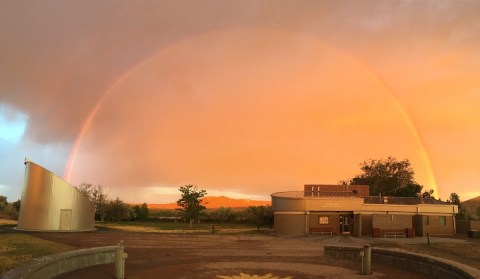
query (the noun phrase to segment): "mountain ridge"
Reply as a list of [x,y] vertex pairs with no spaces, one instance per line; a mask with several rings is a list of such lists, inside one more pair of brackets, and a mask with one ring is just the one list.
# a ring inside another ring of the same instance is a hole
[[[272,201],[264,201],[245,199],[235,199],[224,196],[206,196],[203,200],[203,204],[209,209],[214,209],[222,207],[241,208],[246,208],[250,206],[270,206]],[[180,207],[175,203],[166,203],[162,204],[147,204],[149,209],[175,209]]]
[[461,206],[465,208],[468,208],[472,210],[476,210],[476,208],[480,207],[480,196],[474,198],[472,198],[468,200],[461,202]]

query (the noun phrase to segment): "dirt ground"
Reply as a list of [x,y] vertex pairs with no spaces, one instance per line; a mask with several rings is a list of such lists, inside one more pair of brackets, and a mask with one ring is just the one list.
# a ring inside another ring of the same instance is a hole
[[[273,235],[220,235],[198,234],[169,234],[104,231],[96,231],[84,233],[28,233],[34,236],[81,248],[115,245],[124,240],[125,250],[128,254],[125,274],[127,279],[142,278],[227,278],[265,278],[276,279],[291,278],[300,279],[323,278],[382,278],[397,279],[410,278],[418,279],[430,277],[388,266],[372,264],[373,274],[366,276],[360,275],[361,264],[355,262],[329,259],[323,256],[323,246],[332,244],[349,245],[361,244],[362,240],[352,237],[345,236],[329,237],[289,237]],[[65,274],[57,278],[114,278],[114,264],[92,267]]]

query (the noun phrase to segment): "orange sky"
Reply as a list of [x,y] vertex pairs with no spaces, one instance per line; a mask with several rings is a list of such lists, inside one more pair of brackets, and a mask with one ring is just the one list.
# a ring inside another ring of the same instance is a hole
[[310,1],[168,2],[124,2],[34,3],[17,1],[0,4],[0,63],[0,105],[4,105],[4,123],[11,123],[20,112],[28,118],[25,132],[19,141],[1,139],[0,150],[5,154],[1,163],[0,189],[14,199],[21,192],[23,155],[62,176],[66,169],[70,183],[89,182],[106,186],[112,196],[119,196],[128,202],[164,202],[177,200],[179,185],[195,184],[212,194],[243,198],[268,199],[270,193],[285,190],[300,190],[305,183],[334,183],[358,174],[361,161],[392,156],[411,159],[419,183],[436,191],[444,200],[453,191],[464,199],[479,195],[480,113],[477,108],[480,103],[480,32],[480,3],[464,1],[338,1],[326,2]]

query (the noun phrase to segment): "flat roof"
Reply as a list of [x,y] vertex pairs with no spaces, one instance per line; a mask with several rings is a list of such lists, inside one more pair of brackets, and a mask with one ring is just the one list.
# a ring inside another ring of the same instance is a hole
[[452,205],[451,203],[437,200],[433,198],[413,197],[380,196],[361,196],[357,194],[352,192],[332,191],[333,192],[325,191],[320,192],[304,191],[285,191],[271,194],[272,199],[273,198],[302,199],[307,198],[311,199],[334,198],[342,199],[349,198],[356,198],[363,199],[365,204],[389,204],[406,205],[429,204],[448,205]]
[[289,198],[296,199],[309,197],[307,198],[364,198],[352,192],[344,192],[338,191],[326,192],[328,191],[322,192],[300,191],[286,191],[284,192],[279,192],[271,194],[271,197],[285,198]]

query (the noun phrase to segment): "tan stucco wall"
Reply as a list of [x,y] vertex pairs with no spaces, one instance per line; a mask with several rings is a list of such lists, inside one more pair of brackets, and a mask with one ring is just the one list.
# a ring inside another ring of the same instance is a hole
[[454,223],[454,216],[445,216],[446,218],[446,225],[440,225],[440,220],[439,222],[440,216],[433,215],[435,216],[430,215],[429,217],[428,215],[429,220],[429,224],[428,225],[424,224],[423,229],[423,236],[424,236],[428,233],[435,235],[435,234],[442,235],[455,235],[453,221]]
[[362,210],[363,204],[363,198],[309,198],[305,198],[305,210],[312,211],[357,211]]
[[283,234],[296,235],[305,235],[305,214],[274,214],[274,229],[275,233]]
[[272,197],[272,209],[275,211],[334,211],[332,212],[348,210],[349,211],[358,211],[363,209],[363,198],[308,198],[294,198]]
[[372,227],[375,228],[379,228],[382,230],[403,230],[407,228],[412,228],[412,216],[410,215],[405,215],[385,214],[373,214],[372,217]]
[[[309,228],[331,228],[334,235],[335,234],[339,234],[340,232],[339,214],[333,213],[310,213],[309,218]],[[319,224],[319,217],[321,216],[325,216],[329,217],[329,224]]]
[[275,211],[304,211],[305,209],[305,199],[303,198],[299,199],[281,198],[272,198],[272,210]]
[[355,214],[354,217],[354,221],[353,232],[352,232],[354,236],[361,237],[362,233],[361,231],[362,229],[362,218],[361,214]]
[[480,221],[470,221],[470,229],[473,230],[480,230]]
[[361,214],[362,220],[362,235],[371,235],[372,231],[372,214]]
[[408,205],[386,204],[364,204],[363,198],[296,198],[278,197],[272,196],[272,209],[275,211],[308,211],[312,212],[319,211],[352,211],[356,213],[373,214],[377,213],[396,214],[400,213],[414,215],[420,214],[429,215],[452,215],[458,212],[458,208],[457,205],[440,205],[428,204]]
[[[453,216],[458,210],[456,205],[421,204],[415,205],[381,204],[364,204],[362,198],[344,198],[322,197],[317,198],[307,197],[299,198],[279,197],[272,193],[272,208],[275,214],[275,232],[283,234],[304,234],[309,228],[320,227],[318,223],[318,216],[322,215],[335,216],[337,217],[331,217],[331,224],[322,226],[332,228],[334,234],[340,233],[339,216],[342,212],[351,212],[356,217],[361,216],[362,220],[361,225],[361,231],[362,235],[371,235],[373,228],[379,228],[382,230],[403,230],[407,228],[414,228],[417,236],[426,235],[427,232],[434,234],[454,235]],[[433,218],[428,228],[424,227],[421,221],[421,215],[429,215]],[[447,226],[442,226],[438,225],[438,217],[434,216],[447,216]],[[357,219],[353,223],[357,225],[357,229],[351,228],[357,236],[359,233],[359,224]],[[285,213],[293,213],[299,213],[299,215],[289,216]],[[305,218],[310,222],[306,227]],[[437,221],[433,221],[436,217]],[[436,225],[432,222],[437,222]]]
[[424,230],[423,219],[423,215],[416,215],[414,216],[413,217],[413,223],[415,231],[416,236],[424,236]]

